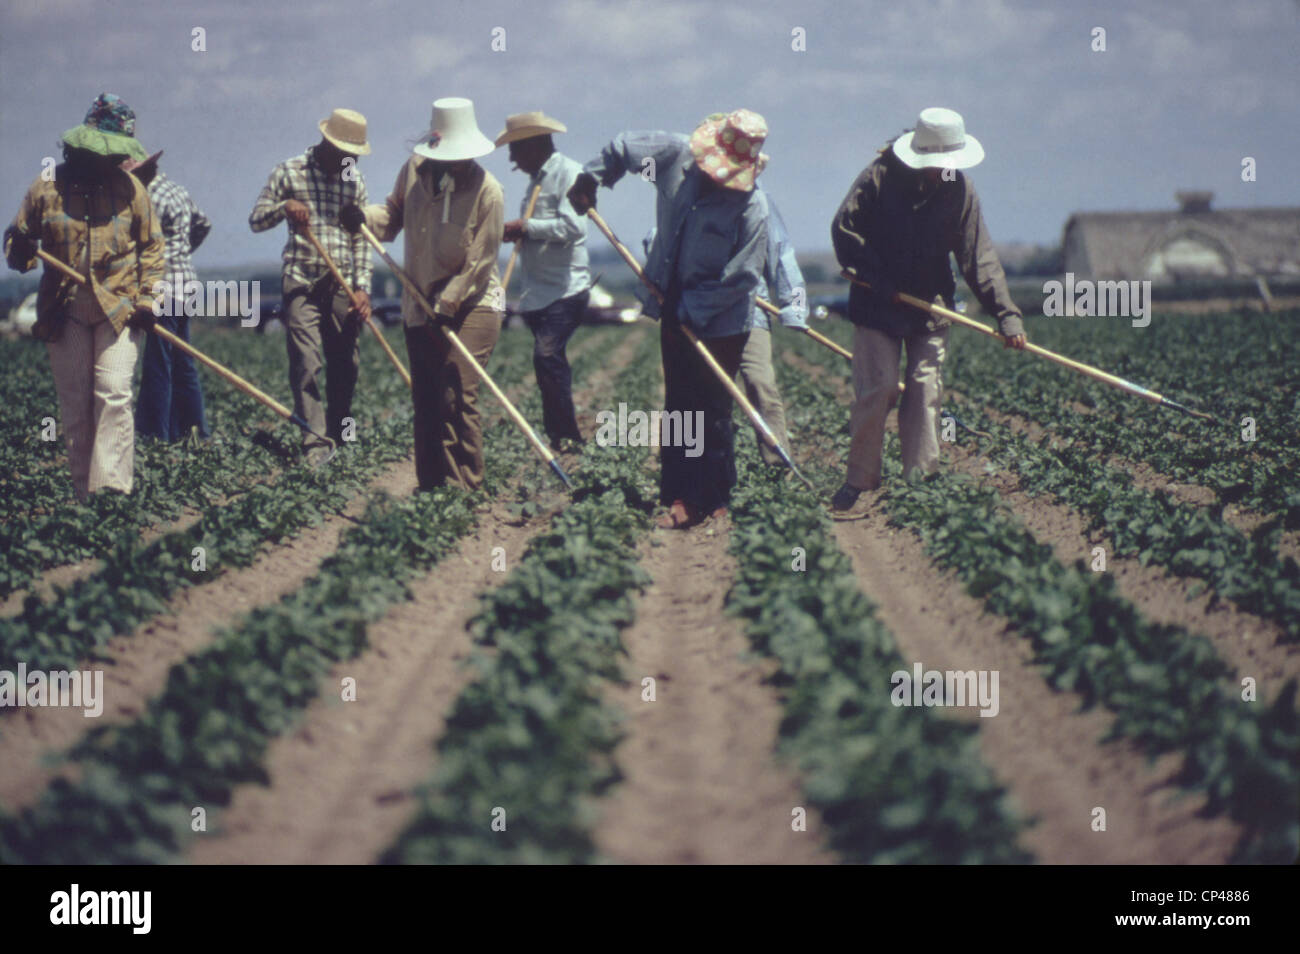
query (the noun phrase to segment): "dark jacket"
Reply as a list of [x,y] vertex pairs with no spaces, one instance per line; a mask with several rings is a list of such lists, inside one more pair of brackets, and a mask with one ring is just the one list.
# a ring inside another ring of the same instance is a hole
[[[997,318],[1000,331],[1007,336],[1022,333],[1021,313],[1010,298],[1005,276],[983,219],[974,185],[959,170],[952,181],[940,180],[929,193],[917,192],[918,174],[902,164],[889,147],[859,175],[839,209],[832,224],[832,238],[838,262],[868,283],[885,282],[906,293],[953,308],[955,284],[947,255],[953,252],[963,277],[984,310]],[[848,316],[852,322],[897,337],[906,337],[942,327],[948,322],[903,303],[888,303],[861,286],[851,285]]]

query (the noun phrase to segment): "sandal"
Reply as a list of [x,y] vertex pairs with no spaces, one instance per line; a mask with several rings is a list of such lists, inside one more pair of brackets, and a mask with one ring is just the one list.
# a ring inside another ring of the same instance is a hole
[[675,500],[666,513],[657,518],[655,523],[656,527],[664,529],[685,529],[698,522],[698,514],[682,500]]

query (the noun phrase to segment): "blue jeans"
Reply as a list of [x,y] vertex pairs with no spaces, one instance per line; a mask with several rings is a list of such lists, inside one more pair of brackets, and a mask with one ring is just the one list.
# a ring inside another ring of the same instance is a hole
[[[138,437],[175,441],[187,437],[192,427],[197,427],[200,438],[207,438],[209,433],[205,417],[202,391],[193,359],[151,333],[146,335],[140,392],[135,412],[135,432]],[[158,324],[188,342],[190,338],[188,315],[157,317]]]
[[588,303],[589,290],[556,301],[539,310],[524,312],[523,319],[535,336],[534,367],[543,405],[543,426],[552,444],[563,438],[583,440],[577,423],[571,390],[571,371],[565,352],[568,341],[576,329]]

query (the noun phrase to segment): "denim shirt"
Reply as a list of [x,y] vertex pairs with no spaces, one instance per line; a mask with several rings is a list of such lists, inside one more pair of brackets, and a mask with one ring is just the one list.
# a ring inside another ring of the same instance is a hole
[[587,218],[578,214],[565,196],[583,169],[579,163],[555,151],[530,179],[528,190],[521,204],[521,217],[525,212],[534,187],[540,185],[541,189],[532,216],[526,219],[524,227],[525,238],[520,244],[520,259],[523,281],[521,308],[526,311],[540,310],[556,301],[584,292],[591,285],[586,238]]
[[[646,276],[666,295],[674,283],[681,293],[676,317],[701,337],[712,338],[744,333],[750,327],[756,294],[762,282],[767,250],[767,201],[760,189],[744,192],[722,188],[701,194],[703,172],[697,167],[686,136],[661,132],[627,132],[618,134],[584,169],[610,188],[627,172],[637,173],[657,186],[656,232],[645,267]],[[648,289],[637,291],[647,316],[661,317],[661,308]]]

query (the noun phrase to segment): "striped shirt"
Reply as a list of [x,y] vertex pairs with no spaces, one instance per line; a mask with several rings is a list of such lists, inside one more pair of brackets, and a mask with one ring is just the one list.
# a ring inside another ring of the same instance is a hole
[[196,205],[186,189],[158,171],[146,188],[162,230],[165,244],[166,274],[164,280],[170,283],[174,294],[183,295],[186,282],[197,281],[191,254],[199,245],[211,230],[211,222]]
[[[314,162],[314,145],[300,156],[286,160],[275,166],[248,219],[253,232],[267,231],[285,219],[284,204],[294,198],[309,208],[309,227],[354,289],[370,292],[372,263],[366,241],[362,235],[351,236],[338,223],[340,207],[349,203],[366,206],[367,192],[363,177],[355,164],[347,165],[340,171],[327,172]],[[284,283],[312,283],[328,272],[328,266],[302,234],[292,227],[282,255]]]

